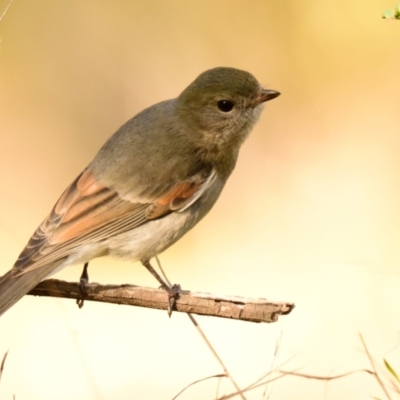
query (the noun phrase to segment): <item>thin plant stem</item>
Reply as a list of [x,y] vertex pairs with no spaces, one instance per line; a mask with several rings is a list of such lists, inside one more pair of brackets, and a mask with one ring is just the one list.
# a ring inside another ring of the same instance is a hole
[[[217,353],[206,336],[196,320],[191,313],[187,313],[189,318],[196,328],[200,335],[203,339],[210,350],[223,369],[225,374],[230,380],[237,391],[237,393],[241,396],[242,400],[246,400],[246,398],[236,382],[233,378],[231,374],[230,374],[222,360]],[[171,286],[171,284],[165,273],[157,256],[155,258],[159,268],[163,276],[167,283]]]
[[246,400],[246,398],[236,382],[233,378],[231,374],[230,374],[222,360],[217,353],[211,344],[201,328],[194,317],[190,313],[186,313],[194,325],[205,342],[212,353],[219,363],[223,369],[226,375],[231,381],[238,393],[241,397],[244,400]]
[[390,394],[388,392],[385,386],[380,378],[379,374],[377,372],[374,361],[368,349],[365,341],[361,333],[359,333],[359,335],[365,351],[369,359],[371,365],[373,369],[375,377],[380,385],[388,400],[391,400]]
[[14,0],[10,0],[5,9],[1,15],[0,18],[0,22],[1,22],[5,15],[11,5],[13,1]]

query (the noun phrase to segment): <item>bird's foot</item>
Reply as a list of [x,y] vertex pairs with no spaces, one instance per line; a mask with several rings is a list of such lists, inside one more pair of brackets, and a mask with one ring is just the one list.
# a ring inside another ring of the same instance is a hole
[[171,286],[171,287],[164,284],[159,287],[163,289],[167,292],[168,296],[168,305],[167,309],[168,313],[168,316],[171,317],[174,308],[177,300],[182,292],[181,287],[179,284],[175,284]]
[[168,316],[171,317],[172,311],[181,292],[181,286],[177,284],[175,284],[171,286],[166,283],[152,266],[148,260],[146,261],[142,261],[142,263],[148,270],[158,281],[161,285],[160,288],[165,289],[168,294],[168,306],[167,308],[168,312]]
[[89,282],[88,267],[89,263],[85,263],[84,266],[80,279],[79,286],[80,284],[80,289],[82,297],[81,298],[76,300],[76,304],[77,304],[79,308],[82,308],[84,304],[84,297],[87,295],[86,286]]

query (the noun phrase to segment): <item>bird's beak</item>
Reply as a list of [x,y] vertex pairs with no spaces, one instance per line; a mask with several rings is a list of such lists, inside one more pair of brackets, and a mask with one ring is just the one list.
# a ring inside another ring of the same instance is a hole
[[255,106],[278,97],[281,93],[277,91],[268,89],[261,89],[259,96],[255,102]]

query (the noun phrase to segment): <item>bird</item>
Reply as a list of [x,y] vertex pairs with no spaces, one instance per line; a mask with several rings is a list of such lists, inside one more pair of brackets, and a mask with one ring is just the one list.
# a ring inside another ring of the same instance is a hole
[[171,298],[176,297],[176,287],[170,287],[156,272],[149,261],[173,244],[198,223],[210,210],[217,200],[236,164],[240,148],[259,118],[266,102],[280,96],[279,92],[262,86],[250,72],[230,67],[216,67],[200,74],[178,97],[160,102],[145,109],[126,122],[108,139],[91,162],[65,190],[48,215],[35,231],[12,268],[0,278],[0,316],[45,278],[68,265],[83,263],[86,269],[89,261],[98,257],[109,256],[133,262],[139,261],[154,275]]

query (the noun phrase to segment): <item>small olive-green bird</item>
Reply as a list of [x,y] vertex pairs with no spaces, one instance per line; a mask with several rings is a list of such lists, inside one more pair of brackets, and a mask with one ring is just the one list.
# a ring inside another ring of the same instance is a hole
[[204,72],[176,98],[158,103],[142,111],[122,126],[103,146],[93,160],[62,194],[50,213],[36,230],[11,270],[0,278],[0,316],[40,282],[55,271],[72,264],[88,262],[94,258],[108,255],[131,261],[139,261],[154,274],[167,291],[172,292],[152,268],[150,260],[173,244],[198,223],[211,210],[235,166],[240,148],[260,116],[265,102],[279,96],[279,92],[263,88],[250,73],[232,68],[219,67]]

